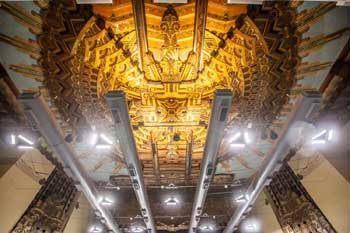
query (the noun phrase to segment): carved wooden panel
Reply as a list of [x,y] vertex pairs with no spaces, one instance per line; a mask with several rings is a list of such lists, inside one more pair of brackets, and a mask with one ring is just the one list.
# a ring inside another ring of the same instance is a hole
[[280,171],[275,174],[270,184],[265,189],[271,205],[284,233],[301,233],[305,232],[320,233],[335,233],[336,231],[326,217],[318,207],[300,181],[299,177],[294,173],[290,166],[286,164]]
[[62,233],[73,210],[77,195],[77,191],[71,178],[68,177],[62,170],[55,168],[40,189],[26,210],[11,231],[11,233],[30,233],[37,232],[44,233],[42,232],[51,233]]

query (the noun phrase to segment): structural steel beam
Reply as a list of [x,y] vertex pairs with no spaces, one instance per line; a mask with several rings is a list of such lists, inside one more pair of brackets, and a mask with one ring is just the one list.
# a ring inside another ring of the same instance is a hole
[[22,104],[25,115],[30,124],[35,127],[38,128],[42,135],[54,150],[60,157],[64,163],[66,173],[71,176],[74,180],[78,181],[83,192],[93,208],[98,211],[105,220],[109,230],[115,233],[121,233],[118,226],[110,212],[102,207],[98,201],[100,196],[94,184],[86,171],[80,162],[76,153],[69,144],[66,143],[64,139],[64,135],[57,122],[48,105],[40,94],[30,93],[25,93],[20,95],[19,100]]
[[215,170],[217,154],[222,139],[224,134],[224,130],[226,126],[227,117],[230,110],[232,99],[232,92],[229,90],[216,90],[214,94],[214,99],[212,105],[211,115],[206,140],[201,166],[200,174],[193,205],[190,224],[189,228],[189,232],[196,232],[200,219],[211,180],[214,174]]
[[141,208],[141,212],[148,230],[152,232],[156,232],[154,221],[151,210],[148,197],[143,179],[143,174],[140,163],[135,141],[130,122],[129,115],[128,107],[126,102],[126,98],[124,92],[120,91],[110,91],[105,95],[106,101],[110,109],[115,126],[115,130],[118,141],[119,139],[120,146],[124,156],[125,161],[127,165],[134,189],[137,198]]
[[195,16],[194,31],[193,46],[192,50],[197,56],[198,62],[197,60],[198,67],[198,71],[202,71],[203,67],[203,51],[202,53],[204,42],[206,25],[206,21],[208,4],[208,0],[196,0]]
[[147,31],[146,24],[145,9],[144,0],[132,0],[132,4],[134,20],[135,28],[136,32],[138,49],[139,55],[139,67],[142,72],[143,70],[143,59],[146,55],[148,52],[148,46]]
[[321,95],[317,92],[303,92],[297,99],[292,112],[282,130],[279,137],[271,148],[260,169],[248,187],[246,194],[246,201],[243,205],[238,207],[235,211],[223,233],[231,233],[238,229],[239,224],[243,216],[247,214],[263,189],[269,183],[274,172],[279,170],[285,157],[292,148],[289,143],[293,141],[292,136],[293,134],[292,129],[302,122],[308,122],[311,114],[319,109],[321,99]]

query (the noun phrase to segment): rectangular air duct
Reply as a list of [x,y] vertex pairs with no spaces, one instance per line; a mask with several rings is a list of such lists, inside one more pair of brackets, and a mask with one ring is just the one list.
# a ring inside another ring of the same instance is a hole
[[124,156],[125,161],[128,167],[134,188],[134,190],[144,217],[145,218],[146,216],[149,221],[145,222],[148,230],[152,232],[156,232],[154,221],[151,211],[149,202],[143,178],[143,174],[140,163],[135,141],[130,122],[128,108],[124,92],[120,91],[109,91],[105,96],[107,104],[110,109],[114,123],[116,136],[119,141],[120,146]]
[[255,201],[264,188],[275,171],[277,171],[285,157],[292,148],[289,144],[292,132],[292,128],[298,126],[299,123],[304,122],[308,122],[311,114],[320,106],[321,96],[318,92],[310,92],[303,92],[297,99],[292,112],[284,126],[279,137],[270,150],[268,155],[266,156],[260,169],[256,174],[256,179],[253,179],[252,183],[249,185],[246,193],[249,197],[242,206],[238,206],[228,224],[223,233],[231,233],[238,228],[239,224],[242,219],[250,210]]
[[212,105],[211,115],[203,155],[199,179],[194,200],[189,229],[193,232],[196,232],[200,220],[200,216],[203,209],[206,197],[213,175],[215,169],[217,153],[218,151],[223,137],[227,119],[230,109],[232,101],[232,92],[229,90],[215,90],[214,97]]
[[48,105],[40,94],[30,93],[25,93],[20,95],[19,100],[23,107],[25,114],[28,118],[29,123],[40,131],[41,135],[44,137],[51,147],[60,157],[64,163],[67,174],[73,176],[72,178],[78,182],[85,196],[93,208],[98,211],[105,220],[109,229],[115,233],[121,233],[118,226],[110,212],[102,207],[99,202],[99,193],[83,166],[80,162],[76,153],[64,139],[64,135],[57,122],[54,115],[51,112]]

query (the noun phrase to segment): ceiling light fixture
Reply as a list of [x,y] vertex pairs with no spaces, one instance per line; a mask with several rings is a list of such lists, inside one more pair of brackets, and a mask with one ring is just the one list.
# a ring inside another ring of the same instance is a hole
[[334,135],[334,131],[333,130],[329,130],[328,135],[328,141],[331,141],[332,140]]
[[93,146],[97,149],[110,149],[112,147],[113,143],[113,141],[106,136],[106,135],[102,133],[100,134],[94,133],[91,135],[90,144]]
[[236,198],[235,199],[236,202],[239,203],[244,203],[248,200],[247,199],[244,195],[241,195]]
[[113,143],[105,134],[100,134],[100,137],[105,141],[110,144],[114,144]]
[[205,226],[201,226],[200,229],[204,231],[214,231],[214,227],[211,225],[203,225]]
[[175,198],[168,198],[165,202],[166,205],[169,206],[176,206],[177,205],[179,201]]
[[249,224],[245,227],[249,230],[256,230],[256,228],[255,224]]
[[108,197],[104,197],[100,199],[100,204],[105,206],[109,206],[113,204],[113,201],[107,198]]
[[238,148],[243,148],[248,144],[252,143],[253,140],[249,132],[248,131],[244,131],[244,133],[240,132],[237,132],[231,139],[231,144],[230,142],[231,147]]
[[138,226],[134,226],[132,227],[131,228],[131,232],[137,233],[144,232],[145,228],[144,230],[144,227]]
[[334,130],[327,130],[325,129],[323,130],[312,137],[312,144],[326,144],[328,142],[332,141],[334,137]]
[[248,132],[246,132],[248,131],[244,132],[244,137],[245,143],[250,144],[252,141],[250,137]]
[[170,183],[169,185],[164,188],[166,189],[177,189],[178,188],[174,183]]
[[98,134],[97,133],[93,133],[91,136],[90,144],[94,146],[97,142],[98,138]]
[[242,221],[240,228],[241,228],[241,232],[252,233],[262,232],[261,229],[261,221],[258,219],[254,217],[249,217]]
[[95,148],[98,149],[110,149],[111,147],[111,145],[96,145]]
[[30,149],[34,149],[34,142],[24,136],[19,134],[20,135],[11,134],[10,137],[10,144],[18,147],[17,148],[17,149],[24,150]]
[[30,145],[34,145],[34,143],[32,141],[21,135],[17,135],[19,136],[17,137],[21,139]]
[[232,143],[231,146],[235,148],[244,148],[245,146],[245,144],[241,143]]
[[102,229],[96,226],[95,226],[91,228],[90,232],[93,233],[102,233]]
[[34,147],[32,146],[19,145],[18,147],[17,145],[17,149],[25,150],[28,149],[34,149]]
[[16,136],[12,134],[11,135],[11,144],[14,145],[16,144]]

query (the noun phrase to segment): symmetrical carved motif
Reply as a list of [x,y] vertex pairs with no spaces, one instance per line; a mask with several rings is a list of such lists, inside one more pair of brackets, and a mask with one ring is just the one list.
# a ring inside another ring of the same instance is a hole
[[177,14],[174,8],[170,5],[163,15],[162,20],[160,27],[164,35],[163,53],[164,53],[162,60],[160,62],[162,82],[177,82],[181,81],[179,76],[180,74],[180,70],[182,63],[178,55],[177,48],[179,47],[177,43],[177,34],[180,28],[180,24],[179,23]]
[[[131,121],[140,157],[146,167],[151,157],[151,139],[157,146],[161,166],[169,166],[169,161],[185,169],[185,153],[192,134],[193,161],[200,161],[204,145],[212,95],[216,89],[229,88],[235,93],[234,109],[230,116],[230,125],[241,125],[252,121],[259,127],[268,127],[286,102],[297,78],[295,74],[300,60],[297,53],[300,37],[297,28],[296,6],[292,3],[274,2],[267,2],[261,7],[219,5],[217,2],[209,1],[204,32],[203,51],[203,70],[198,72],[198,60],[192,47],[194,22],[191,16],[195,11],[195,4],[168,6],[145,3],[147,37],[149,45],[143,60],[143,67],[141,72],[137,43],[137,34],[132,11],[132,1],[124,1],[109,7],[96,5],[92,7],[77,6],[73,0],[61,0],[48,3],[41,1],[42,11],[40,20],[34,15],[9,5],[5,9],[33,25],[42,25],[42,30],[38,31],[38,44],[41,50],[39,61],[40,69],[36,67],[12,66],[12,68],[32,78],[39,80],[44,76],[44,83],[66,123],[76,128],[86,127],[90,124],[99,128],[110,129],[109,113],[105,106],[103,95],[110,90],[120,89],[127,92]],[[21,48],[24,41],[16,41],[16,45]],[[177,172],[172,171],[169,176],[176,178]],[[239,163],[246,163],[239,159]]]
[[[150,50],[144,58],[144,73],[139,70],[135,27],[127,16],[123,17],[108,14],[97,7],[93,9],[95,14],[102,12],[103,18],[95,15],[88,20],[89,10],[84,14],[73,3],[64,9],[57,3],[52,3],[48,9],[44,11],[44,34],[39,37],[39,44],[46,51],[41,61],[46,73],[45,83],[68,121],[73,123],[82,120],[102,128],[109,128],[108,112],[103,101],[103,96],[108,90],[121,89],[127,92],[130,103],[130,114],[136,140],[141,159],[151,159],[151,148],[149,143],[152,139],[157,145],[161,167],[164,160],[180,161],[184,158],[190,135],[193,134],[193,159],[200,159],[203,149],[210,109],[210,103],[213,91],[219,88],[230,88],[236,93],[235,111],[230,120],[236,124],[250,122],[267,125],[271,122],[287,99],[287,95],[295,82],[295,67],[298,63],[297,48],[299,38],[294,23],[296,15],[294,8],[282,3],[266,4],[261,8],[248,10],[248,15],[232,18],[224,25],[232,25],[226,34],[206,30],[203,49],[204,63],[203,72],[198,73],[195,54],[189,52],[186,60],[181,59],[178,35],[189,26],[182,26],[175,7],[169,5],[163,12],[147,3],[146,12],[162,16],[158,26],[154,25],[154,30],[159,30],[164,42],[158,45],[163,52],[154,56]],[[57,9],[60,14],[48,14]],[[178,9],[187,12],[188,6]],[[60,25],[72,25],[62,29]],[[65,14],[69,14],[70,18],[61,17]],[[54,46],[63,42],[65,46]],[[45,24],[50,20],[57,23]],[[174,140],[176,134],[179,140]],[[61,71],[57,73],[57,66]]]
[[272,206],[275,214],[282,228],[283,232],[287,233],[308,232],[336,233],[335,229],[321,211],[303,186],[298,177],[293,171],[290,166],[286,164],[280,171],[275,174],[270,184],[266,188],[266,192]]
[[62,233],[73,210],[77,195],[77,191],[71,178],[68,177],[61,169],[55,168],[43,185],[29,206],[21,217],[11,231],[11,233],[26,233],[39,232],[58,233]]

